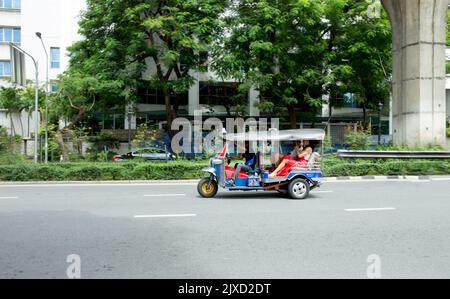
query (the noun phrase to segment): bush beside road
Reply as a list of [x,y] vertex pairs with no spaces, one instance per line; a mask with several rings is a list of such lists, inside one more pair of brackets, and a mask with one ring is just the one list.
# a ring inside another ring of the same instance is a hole
[[[198,179],[205,176],[201,169],[208,165],[208,161],[171,161],[169,162],[134,162],[112,163],[65,163],[35,164],[24,162],[13,164],[0,165],[0,181],[86,181],[145,180],[177,180]],[[351,159],[342,160],[332,156],[324,158],[323,169],[325,177],[360,176],[371,176],[410,175],[450,175],[450,161],[434,160],[371,160]]]

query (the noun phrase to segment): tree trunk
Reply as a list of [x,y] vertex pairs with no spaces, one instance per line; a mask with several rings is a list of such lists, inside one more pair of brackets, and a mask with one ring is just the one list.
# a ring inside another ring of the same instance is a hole
[[19,121],[21,129],[22,139],[24,136],[24,129],[23,122],[21,117],[22,115],[22,111],[19,111],[18,113],[19,117]]
[[367,108],[365,102],[362,106],[364,107],[362,107],[363,109],[363,126],[364,130],[367,130]]
[[166,110],[167,130],[171,138],[174,136],[174,133],[172,129],[171,130],[172,123],[174,119],[174,113],[172,109],[171,101],[170,96],[170,92],[168,89],[164,89],[164,94]]
[[292,129],[296,129],[297,127],[297,117],[295,109],[295,106],[291,105],[288,106],[288,111],[289,115],[290,123]]
[[79,108],[78,114],[74,117],[69,125],[61,129],[58,129],[56,133],[56,137],[59,148],[59,152],[65,162],[67,159],[67,154],[64,145],[63,135],[66,130],[74,128],[83,118],[88,110],[84,107],[80,107],[82,108]]
[[13,137],[14,137],[16,133],[13,119],[12,112],[12,111],[9,112],[10,118],[10,122],[11,126],[10,131],[10,136]]
[[224,106],[226,110],[227,116],[231,118],[232,116],[231,112],[231,108],[230,105],[226,104],[224,104]]

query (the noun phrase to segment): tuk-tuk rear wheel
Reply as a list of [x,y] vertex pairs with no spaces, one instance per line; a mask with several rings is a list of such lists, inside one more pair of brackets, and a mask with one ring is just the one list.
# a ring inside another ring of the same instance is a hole
[[291,198],[295,200],[301,200],[305,199],[309,196],[310,190],[310,185],[306,180],[302,179],[295,179],[289,184],[288,191]]
[[203,178],[199,183],[197,189],[198,189],[198,193],[204,198],[212,198],[217,194],[218,190],[218,185],[216,181],[209,178]]

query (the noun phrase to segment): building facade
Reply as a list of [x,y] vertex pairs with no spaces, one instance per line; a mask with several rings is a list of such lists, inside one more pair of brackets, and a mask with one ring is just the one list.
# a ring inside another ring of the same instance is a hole
[[[38,61],[39,85],[45,87],[48,65],[49,91],[57,91],[57,77],[68,67],[69,59],[67,49],[73,42],[80,38],[77,33],[80,13],[85,7],[85,0],[0,0],[0,86],[10,86],[11,70],[10,43],[12,42],[23,49]],[[35,114],[29,115],[24,112],[10,115],[4,110],[0,110],[0,126],[5,128],[12,134],[20,135],[25,138],[31,136],[37,130],[33,127]],[[26,57],[25,67],[27,80],[35,81],[35,68],[30,58]],[[36,34],[41,33],[43,44]]]

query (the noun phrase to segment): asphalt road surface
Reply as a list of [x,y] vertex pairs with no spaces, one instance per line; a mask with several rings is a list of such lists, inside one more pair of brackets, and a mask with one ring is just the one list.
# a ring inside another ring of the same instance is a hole
[[377,272],[383,278],[450,278],[450,179],[442,178],[425,181],[328,182],[308,200],[294,201],[274,193],[220,192],[216,199],[202,199],[197,194],[195,185],[182,183],[143,185],[42,185],[0,186],[0,278],[67,278],[67,270],[75,262],[67,257],[74,254],[80,257],[79,269],[82,278],[220,278],[224,279],[307,278],[367,278],[368,269],[376,262]]

